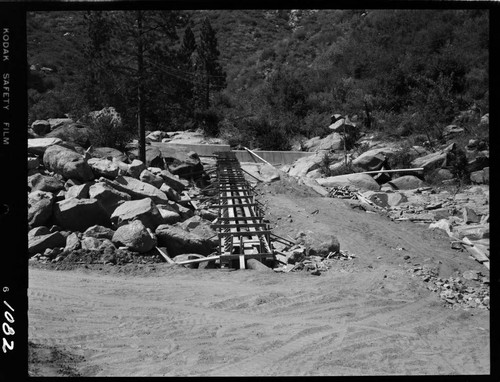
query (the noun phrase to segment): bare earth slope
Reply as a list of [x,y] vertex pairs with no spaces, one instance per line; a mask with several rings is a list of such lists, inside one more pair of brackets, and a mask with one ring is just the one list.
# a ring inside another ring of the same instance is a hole
[[[29,311],[29,338],[33,343],[54,347],[82,361],[75,364],[74,374],[86,376],[199,376],[352,375],[490,374],[489,311],[478,309],[452,309],[420,279],[408,271],[416,264],[433,266],[443,278],[470,269],[487,273],[486,269],[463,253],[451,249],[446,235],[412,223],[394,223],[385,217],[350,208],[343,200],[309,196],[288,190],[286,185],[263,188],[261,200],[266,204],[269,217],[279,235],[295,237],[298,232],[312,232],[317,236],[336,234],[343,249],[357,256],[352,260],[339,260],[335,267],[317,277],[305,272],[279,273],[250,270],[184,269],[161,264],[144,266],[140,271],[126,272],[110,265],[102,266],[100,270],[80,269],[69,271],[30,268]],[[40,375],[59,374],[56,370],[46,371],[32,367],[32,373]]]

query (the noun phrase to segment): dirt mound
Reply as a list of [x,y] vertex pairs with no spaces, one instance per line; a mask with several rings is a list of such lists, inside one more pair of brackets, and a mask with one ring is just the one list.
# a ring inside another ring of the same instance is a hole
[[257,191],[273,194],[271,195],[284,195],[300,197],[317,196],[319,195],[309,187],[303,184],[299,184],[295,178],[288,176],[282,173],[280,180],[274,181],[270,183],[259,183],[256,188],[256,192]]

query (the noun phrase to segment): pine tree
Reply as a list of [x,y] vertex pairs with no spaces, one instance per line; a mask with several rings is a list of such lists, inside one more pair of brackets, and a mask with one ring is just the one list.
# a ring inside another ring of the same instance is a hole
[[198,63],[197,67],[199,75],[203,81],[203,85],[199,87],[203,94],[203,100],[202,104],[204,109],[208,109],[210,105],[210,91],[219,91],[226,87],[226,76],[218,60],[220,53],[218,49],[216,35],[207,16],[204,20],[201,29],[200,42],[197,48],[198,58]]
[[185,30],[183,38],[181,50],[181,54],[185,57],[187,62],[190,60],[193,53],[196,49],[196,43],[194,34],[190,26],[188,25]]
[[[145,148],[144,135],[147,125],[157,128],[161,120],[168,126],[169,120],[175,113],[170,105],[177,103],[178,93],[181,81],[176,71],[179,66],[180,58],[175,46],[178,40],[177,29],[183,25],[178,11],[140,11],[111,11],[88,18],[91,46],[94,50],[89,54],[89,68],[92,87],[104,95],[95,103],[102,103],[101,107],[113,105],[122,116],[125,126],[136,126],[140,144],[140,157],[144,159]],[[99,23],[104,17],[107,21],[106,25],[110,32],[105,35],[105,44],[99,38]],[[102,74],[96,69],[96,65],[90,65],[93,61],[105,61],[105,70]]]
[[102,11],[87,11],[84,17],[87,28],[88,39],[84,46],[84,54],[87,64],[84,76],[83,89],[89,107],[94,110],[108,103],[107,94],[102,88],[109,89],[109,84],[107,72],[110,61],[108,54],[109,46],[112,33],[112,26],[108,15]]

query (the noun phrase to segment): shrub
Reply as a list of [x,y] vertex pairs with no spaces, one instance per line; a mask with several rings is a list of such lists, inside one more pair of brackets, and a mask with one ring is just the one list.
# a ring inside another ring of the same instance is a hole
[[414,155],[412,155],[410,150],[410,146],[408,145],[397,151],[388,157],[388,162],[389,166],[394,169],[403,168],[407,168],[411,167],[411,163],[414,158]]
[[466,184],[470,183],[470,174],[468,170],[468,163],[466,155],[464,150],[457,147],[449,153],[447,159],[447,166],[454,176],[459,182],[459,184]]
[[211,137],[216,137],[219,133],[219,126],[220,116],[218,112],[215,108],[211,107],[211,108],[201,111],[195,112],[195,120],[197,121],[197,125],[203,130],[204,134]]
[[328,128],[330,120],[330,116],[326,113],[311,112],[303,120],[300,129],[300,133],[309,139],[310,138],[317,136],[323,137],[331,133],[331,130]]
[[131,137],[131,132],[124,128],[121,117],[113,107],[106,107],[99,111],[92,112],[83,120],[89,125],[92,143],[96,146],[111,147],[123,150],[125,146]]

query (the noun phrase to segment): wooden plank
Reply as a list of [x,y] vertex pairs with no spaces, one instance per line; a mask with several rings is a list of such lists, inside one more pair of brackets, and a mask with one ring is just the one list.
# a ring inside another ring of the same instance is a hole
[[[267,259],[273,259],[275,258],[274,254],[268,253],[260,253],[258,254],[244,254],[245,259],[253,258],[258,259],[266,258]],[[242,254],[231,254],[227,255],[222,255],[221,257],[221,261],[228,260],[239,259],[241,255]]]
[[263,182],[263,180],[258,178],[251,174],[249,172],[242,168],[241,170],[245,172],[248,175],[255,179],[259,182]]
[[282,237],[275,234],[276,233],[271,233],[271,236],[275,237],[284,241],[292,244],[296,244],[295,242]]
[[274,166],[270,163],[261,157],[251,150],[245,147],[243,148],[250,153],[252,155],[259,159],[263,162],[269,165],[274,168]]
[[234,199],[253,199],[256,197],[253,195],[232,195],[230,196],[220,196],[219,199],[225,199],[223,200]]
[[253,220],[263,220],[266,218],[262,216],[240,216],[238,217],[218,217],[217,219],[221,221],[238,220],[244,221]]
[[240,204],[231,204],[215,205],[211,205],[210,208],[229,208],[245,207],[256,206],[259,204],[257,203],[244,203]]
[[221,256],[219,255],[215,256],[211,256],[197,259],[188,260],[180,262],[174,262],[174,264],[180,265],[184,265],[198,263],[206,262],[215,260],[220,259]]
[[211,228],[216,229],[232,228],[251,227],[267,227],[267,223],[243,223],[237,224],[239,223],[235,223],[233,224],[213,224],[212,223]]
[[170,264],[176,264],[168,255],[165,250],[165,252],[164,252],[158,247],[156,245],[156,248],[163,258]]
[[245,237],[264,235],[272,232],[268,230],[256,230],[254,231],[247,231],[227,232],[221,232],[217,233],[218,237],[225,237],[229,236],[240,237],[246,236]]

